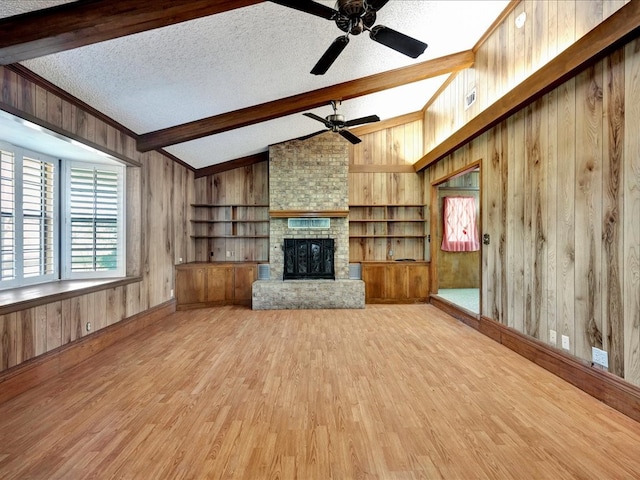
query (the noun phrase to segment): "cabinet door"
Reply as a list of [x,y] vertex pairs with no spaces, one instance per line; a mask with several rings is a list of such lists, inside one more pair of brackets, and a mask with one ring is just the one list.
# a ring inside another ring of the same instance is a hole
[[429,265],[414,265],[406,264],[407,271],[408,283],[408,299],[426,301],[429,294]]
[[252,283],[257,280],[257,265],[240,265],[235,266],[234,285],[234,304],[250,305],[252,296]]
[[176,301],[178,305],[184,305],[201,303],[205,302],[205,270],[202,266],[197,268],[180,268],[176,270],[175,286],[176,292]]
[[365,301],[368,301],[376,299],[378,300],[384,298],[386,265],[372,265],[362,264],[361,276],[365,284]]
[[233,293],[233,266],[220,266],[212,265],[207,267],[207,295],[206,302],[212,304],[223,304],[232,303]]
[[406,265],[403,263],[393,263],[386,266],[386,272],[384,298],[391,300],[403,300],[407,298],[407,286]]

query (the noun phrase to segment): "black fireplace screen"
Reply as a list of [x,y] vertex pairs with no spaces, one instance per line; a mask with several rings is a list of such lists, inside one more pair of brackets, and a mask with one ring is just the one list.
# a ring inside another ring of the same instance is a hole
[[335,279],[334,266],[334,239],[284,239],[284,280],[295,279]]

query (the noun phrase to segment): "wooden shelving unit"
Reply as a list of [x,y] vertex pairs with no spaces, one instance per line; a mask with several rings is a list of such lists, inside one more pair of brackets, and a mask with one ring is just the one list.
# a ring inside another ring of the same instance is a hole
[[196,249],[208,252],[206,256],[212,261],[268,261],[269,218],[268,205],[264,204],[231,204],[223,205],[198,203],[191,205],[195,210],[191,223],[193,227],[193,234],[190,236],[196,240]]
[[420,204],[377,205],[369,204],[351,204],[350,208],[349,221],[350,261],[385,261],[401,259],[424,260],[426,229],[425,206]]

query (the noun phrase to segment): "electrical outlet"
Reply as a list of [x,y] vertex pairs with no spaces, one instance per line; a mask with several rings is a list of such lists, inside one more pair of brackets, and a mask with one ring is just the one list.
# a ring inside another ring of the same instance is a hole
[[604,350],[600,349],[596,347],[592,347],[592,362],[608,370],[608,353]]
[[570,343],[569,336],[565,335],[562,335],[562,348],[565,350],[570,350]]
[[89,332],[90,332],[92,327],[91,322],[86,322],[86,331]]
[[183,258],[181,256],[179,259],[179,263],[182,263],[183,262]]
[[171,289],[170,292],[170,297],[173,298],[174,296],[174,289]]
[[553,346],[557,345],[557,333],[555,330],[551,329],[549,331],[549,341]]
[[393,257],[394,252],[393,250],[389,250],[388,256],[391,257]]
[[227,251],[226,253],[226,257],[228,257],[228,258],[232,256],[232,252],[231,251]]

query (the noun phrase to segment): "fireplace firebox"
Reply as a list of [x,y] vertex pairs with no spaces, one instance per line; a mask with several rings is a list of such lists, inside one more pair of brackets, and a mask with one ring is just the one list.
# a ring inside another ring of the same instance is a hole
[[335,280],[334,263],[334,239],[284,239],[284,280],[303,279],[330,279]]

